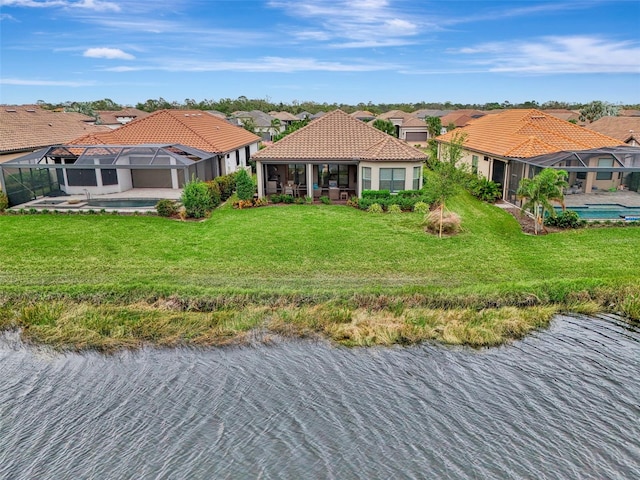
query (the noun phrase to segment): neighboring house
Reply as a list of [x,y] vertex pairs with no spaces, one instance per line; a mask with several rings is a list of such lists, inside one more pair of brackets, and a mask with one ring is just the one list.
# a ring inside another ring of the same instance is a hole
[[350,114],[352,117],[365,122],[368,122],[375,119],[376,115],[368,111],[359,110]]
[[285,125],[281,123],[279,126],[275,126],[274,121],[274,117],[259,110],[254,110],[250,111],[237,111],[232,113],[229,120],[235,125],[242,127],[248,122],[252,123],[254,127],[254,132],[258,135],[265,141],[271,141],[272,137],[285,130]]
[[396,131],[396,136],[400,139],[400,128],[404,123],[410,119],[418,118],[412,114],[399,110],[392,110],[381,114],[375,119],[387,120],[394,124]]
[[298,120],[310,119],[312,116],[312,114],[306,111],[304,111],[297,114],[295,115]]
[[113,129],[118,128],[134,120],[146,117],[150,113],[134,108],[127,108],[117,111],[108,111],[104,110],[96,111],[98,117],[96,123],[96,124],[108,126]]
[[640,146],[640,116],[607,116],[599,119],[585,126],[588,129],[617,139],[631,146]]
[[425,153],[339,110],[334,110],[251,156],[256,162],[258,193],[260,197],[280,192],[317,197],[325,195],[332,199],[346,198],[353,195],[361,196],[363,190],[374,190],[387,189],[393,192],[422,188],[422,166],[427,157]]
[[99,195],[126,191],[135,188],[164,188],[179,189],[192,178],[207,180],[246,168],[251,155],[258,150],[259,137],[222,119],[199,110],[159,110],[146,117],[127,124],[117,129],[83,136],[58,147],[45,149],[0,165],[0,184],[12,186],[6,190],[13,204],[29,196],[33,198],[57,190],[70,194]]
[[273,111],[268,114],[273,118],[277,118],[285,128],[290,125],[300,120],[294,115],[286,111],[278,112]]
[[542,111],[562,120],[566,121],[580,125],[584,125],[585,122],[580,120],[580,115],[579,111],[575,111],[566,109],[546,109]]
[[418,118],[423,119],[423,120],[429,117],[436,117],[440,118],[452,112],[449,110],[425,109],[421,109],[413,112],[412,114]]
[[47,146],[63,144],[85,134],[109,131],[107,127],[93,125],[94,118],[75,112],[55,112],[43,109],[36,105],[23,105],[17,106],[1,105],[0,110],[0,163],[19,157]]
[[531,109],[512,109],[475,119],[466,126],[437,137],[440,150],[459,133],[465,134],[462,160],[475,172],[501,185],[503,190],[503,198],[513,203],[517,203],[516,192],[521,179],[533,176],[543,168],[562,168],[569,172],[570,193],[589,193],[597,189],[619,188],[623,175],[640,169],[640,155],[629,154],[629,148],[621,141],[556,118],[539,110]]
[[448,130],[450,125],[453,125],[454,128],[458,128],[463,127],[473,120],[481,117],[486,115],[486,113],[478,110],[468,110],[462,109],[460,110],[453,111],[441,117],[441,121],[442,127]]
[[423,120],[413,117],[404,120],[399,128],[399,137],[400,139],[410,143],[417,143],[422,144],[426,143],[429,137],[427,124]]

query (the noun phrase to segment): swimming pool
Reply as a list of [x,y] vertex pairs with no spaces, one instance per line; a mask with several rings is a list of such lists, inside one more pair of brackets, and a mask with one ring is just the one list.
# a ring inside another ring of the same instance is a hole
[[[640,216],[640,207],[630,207],[619,204],[588,204],[581,206],[575,206],[567,207],[567,210],[571,210],[577,212],[580,217],[586,220],[617,220],[630,219],[637,220]],[[557,214],[561,212],[561,207],[555,207]]]

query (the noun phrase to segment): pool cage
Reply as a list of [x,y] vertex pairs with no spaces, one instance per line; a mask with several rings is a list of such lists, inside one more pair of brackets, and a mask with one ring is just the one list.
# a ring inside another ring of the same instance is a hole
[[565,170],[568,174],[568,186],[565,190],[565,194],[591,193],[600,190],[616,190],[625,189],[638,192],[640,188],[640,147],[626,146],[622,147],[609,147],[578,151],[563,151],[527,158],[510,158],[509,177],[507,185],[506,200],[517,205],[520,203],[516,195],[521,178],[531,178],[545,168],[551,168]]
[[115,145],[65,145],[48,147],[4,163],[0,164],[0,188],[7,194],[10,206],[25,203],[43,196],[55,196],[87,193],[93,195],[121,192],[136,188],[167,188],[178,189],[193,178],[205,181],[215,178],[220,172],[220,156],[182,145],[139,145],[135,146]]

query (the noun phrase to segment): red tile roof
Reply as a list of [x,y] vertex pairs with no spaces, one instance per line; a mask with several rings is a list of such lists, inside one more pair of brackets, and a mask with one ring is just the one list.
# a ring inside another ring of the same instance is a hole
[[620,141],[559,119],[536,109],[513,109],[472,120],[464,127],[437,137],[437,141],[446,142],[450,141],[456,133],[462,132],[466,133],[465,148],[498,156],[524,158],[566,150],[583,150],[602,147],[625,145]]
[[200,110],[159,110],[146,117],[131,122],[117,129],[104,133],[84,136],[76,139],[70,143],[79,145],[94,144],[130,145],[145,144],[180,144],[213,153],[221,153],[228,152],[259,141],[260,137],[240,127],[235,126],[216,116]]
[[607,135],[627,143],[632,138],[640,139],[640,117],[636,117],[606,116],[608,117],[603,117],[589,124],[585,125],[587,129]]
[[258,160],[366,160],[371,161],[422,161],[426,159],[426,154],[402,141],[352,117],[341,110],[335,110],[311,122],[306,126],[285,137],[272,145],[254,154],[252,158]]
[[0,153],[5,153],[35,150],[46,146],[63,144],[81,135],[109,131],[109,127],[92,125],[93,119],[85,115],[74,112],[55,112],[43,109],[36,105],[27,105],[13,106],[1,105],[0,110]]

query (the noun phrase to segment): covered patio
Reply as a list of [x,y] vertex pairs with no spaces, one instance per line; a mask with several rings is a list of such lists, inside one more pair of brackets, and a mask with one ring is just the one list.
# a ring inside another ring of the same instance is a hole
[[[508,167],[509,179],[507,185],[506,200],[517,205],[519,201],[516,194],[521,178],[531,178],[545,168],[551,168],[565,170],[568,174],[568,186],[565,190],[565,203],[575,205],[584,205],[590,203],[596,203],[603,198],[604,193],[630,192],[631,194],[617,196],[623,201],[635,202],[640,185],[640,148],[635,147],[619,146],[576,151],[563,151],[527,158],[510,158]],[[594,202],[587,196],[594,196]]]
[[11,206],[25,203],[44,196],[77,195],[91,197],[127,192],[136,189],[170,189],[178,191],[193,177],[205,181],[215,178],[220,173],[219,160],[216,155],[183,145],[148,145],[72,145],[48,147],[0,165],[0,186],[7,195]]

